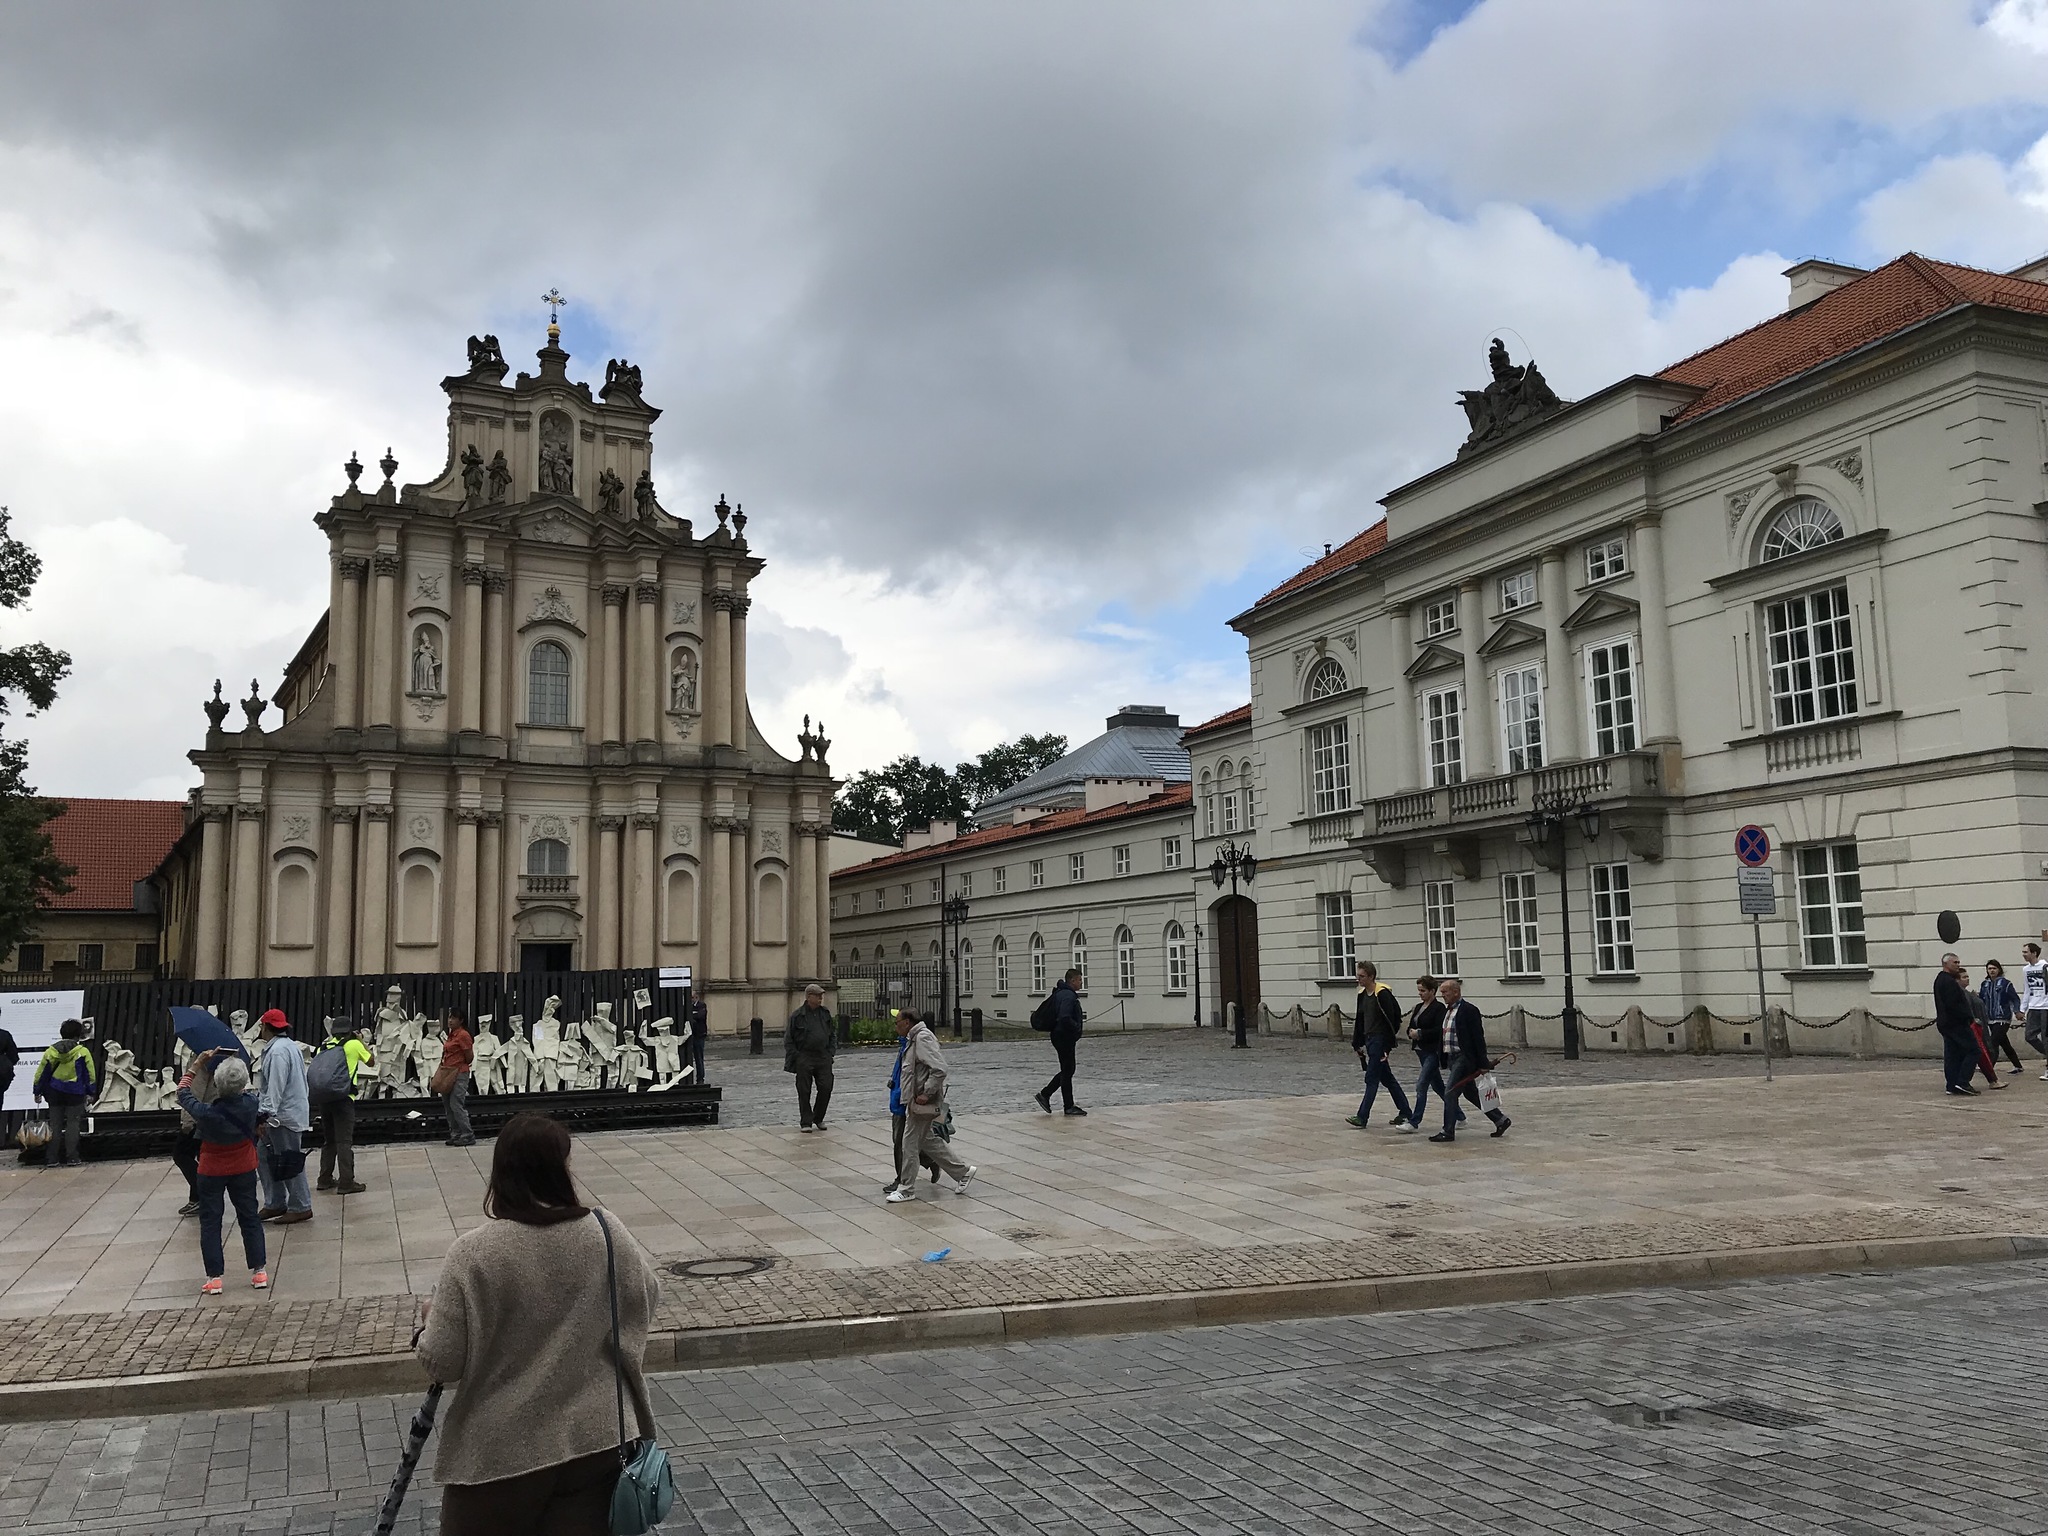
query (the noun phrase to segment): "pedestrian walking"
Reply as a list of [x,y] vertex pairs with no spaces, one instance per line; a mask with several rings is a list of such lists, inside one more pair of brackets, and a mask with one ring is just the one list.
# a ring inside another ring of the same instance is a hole
[[1958,955],[1946,953],[1932,984],[1936,1027],[1943,1041],[1943,1057],[1946,1092],[1952,1096],[1974,1096],[1979,1092],[1971,1081],[1985,1053],[1981,1050],[1968,990],[1962,980],[1963,970]]
[[465,1017],[459,1010],[449,1009],[444,1016],[444,1038],[441,1059],[428,1087],[442,1098],[448,1129],[445,1145],[455,1147],[473,1146],[476,1142],[467,1108],[473,1078],[474,1038],[467,1026]]
[[[2048,1059],[2048,960],[2044,960],[2041,945],[2030,942],[2023,946],[2022,989],[2022,1008],[2025,1019],[2025,1041],[2044,1057]],[[2048,1082],[2048,1068],[2044,1068],[2040,1078]]]
[[[19,1045],[7,1029],[0,1027],[0,1105],[4,1105],[5,1098],[10,1091],[19,1066],[20,1054]],[[0,1108],[0,1144],[13,1145],[22,1116],[20,1111],[10,1111]]]
[[[1085,1116],[1088,1112],[1076,1104],[1073,1093],[1077,1045],[1084,1031],[1085,1017],[1078,991],[1084,980],[1082,970],[1075,968],[1068,970],[1045,1001],[1034,1011],[1031,1022],[1034,1028],[1044,1028],[1050,1033],[1060,1070],[1034,1098],[1044,1112],[1051,1113],[1051,1097],[1056,1089],[1061,1095],[1064,1115]],[[1047,1021],[1041,1025],[1041,1014]]]
[[1358,992],[1351,1045],[1365,1072],[1365,1090],[1357,1111],[1346,1123],[1362,1128],[1369,1126],[1371,1106],[1382,1085],[1389,1091],[1398,1114],[1393,1124],[1406,1124],[1411,1114],[1409,1102],[1387,1059],[1402,1025],[1401,1009],[1391,989],[1377,981],[1376,964],[1362,960],[1357,967]]
[[1977,1051],[1973,1070],[1982,1070],[1990,1087],[1997,1088],[2004,1086],[1996,1077],[1994,1060],[1989,1041],[1985,1006],[1981,997],[1973,985],[1969,971],[1965,967],[1958,970],[1957,978],[1963,989],[1972,1019],[1972,1037]]
[[1985,963],[1985,977],[1978,989],[1978,996],[1983,1009],[1990,1055],[1995,1062],[2002,1052],[2017,1074],[2025,1069],[2009,1037],[2011,1025],[2021,1012],[2019,994],[2006,975],[2000,960],[1992,959]]
[[[1420,1129],[1431,1085],[1455,1112],[1456,1106],[1441,1070],[1445,1046],[1444,1033],[1446,1006],[1440,997],[1440,983],[1433,977],[1426,974],[1417,980],[1418,1003],[1409,1013],[1406,1035],[1418,1059],[1419,1069],[1407,1130],[1412,1133]],[[1463,1119],[1462,1111],[1457,1111],[1457,1119]]]
[[833,1064],[836,1051],[836,1020],[823,1005],[824,991],[818,984],[807,986],[803,1006],[791,1015],[785,1034],[785,1072],[795,1074],[801,1132],[823,1131],[834,1084]]
[[46,1157],[52,1166],[78,1166],[83,1164],[79,1144],[87,1106],[91,1102],[96,1086],[94,1063],[89,1049],[83,1044],[84,1026],[78,1019],[67,1019],[60,1025],[59,1040],[44,1051],[33,1086],[33,1097],[48,1104],[51,1112],[51,1136]]
[[1477,1081],[1495,1067],[1485,1041],[1482,1016],[1477,1006],[1462,997],[1462,982],[1450,978],[1440,988],[1443,1011],[1443,1041],[1450,1063],[1446,1073],[1449,1085],[1443,1094],[1445,1108],[1443,1129],[1429,1138],[1432,1142],[1447,1143],[1455,1140],[1456,1126],[1465,1118],[1457,1102],[1461,1096],[1480,1109],[1496,1128],[1489,1134],[1496,1139],[1508,1132],[1512,1122],[1499,1107],[1485,1108]]
[[935,1128],[946,1118],[947,1067],[934,1030],[910,1012],[898,1011],[894,1020],[897,1034],[906,1044],[907,1082],[903,1084],[901,1097],[906,1123],[898,1158],[898,1185],[885,1196],[893,1204],[917,1199],[916,1174],[921,1162],[928,1159],[964,1190],[978,1170],[964,1162]]
[[705,1054],[708,1029],[708,1006],[703,1000],[696,1000],[692,1005],[689,1015],[691,1030],[690,1045],[693,1057],[694,1071],[691,1079],[693,1086],[702,1086],[705,1081]]
[[[261,1111],[256,1096],[249,1092],[250,1073],[242,1058],[223,1049],[203,1053],[179,1084],[179,1105],[193,1118],[202,1145],[198,1167],[201,1253],[206,1275],[202,1294],[221,1295],[225,1265],[222,1236],[224,1200],[233,1204],[254,1289],[268,1288],[265,1235],[258,1207],[256,1138]],[[200,1068],[211,1068],[212,1099],[203,1100],[193,1086]]]
[[[900,1187],[903,1144],[907,1126],[907,1118],[903,1101],[903,1071],[910,1044],[909,1034],[899,1031],[899,1044],[889,1082],[889,1105],[892,1121],[892,1178],[882,1191],[887,1195]],[[940,1172],[938,1164],[928,1155],[920,1154],[919,1162],[929,1173],[932,1182],[936,1183]]]
[[653,1262],[618,1218],[581,1202],[570,1169],[571,1137],[567,1127],[541,1114],[515,1113],[497,1134],[483,1207],[487,1220],[456,1237],[447,1250],[414,1350],[430,1379],[454,1387],[436,1454],[435,1480],[443,1488],[439,1527],[444,1536],[600,1536],[610,1530],[611,1500],[621,1469],[621,1415],[628,1416],[639,1438],[652,1439],[656,1427],[642,1367],[646,1341],[660,1292]]
[[358,1037],[355,1027],[344,1020],[335,1020],[308,1068],[310,1108],[319,1116],[322,1138],[319,1176],[314,1187],[321,1192],[338,1190],[343,1195],[364,1192],[365,1186],[356,1181],[353,1141],[357,1093],[362,1069],[376,1067],[374,1052]]
[[288,1226],[312,1219],[311,1191],[304,1170],[303,1136],[310,1127],[310,1109],[304,1056],[291,1038],[289,1021],[283,1011],[271,1008],[262,1015],[258,1024],[264,1044],[262,1055],[262,1086],[258,1101],[260,1127],[257,1168],[262,1196],[259,1218]]

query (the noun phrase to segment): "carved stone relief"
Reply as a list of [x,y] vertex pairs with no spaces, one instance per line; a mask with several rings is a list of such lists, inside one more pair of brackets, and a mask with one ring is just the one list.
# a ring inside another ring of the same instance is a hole
[[443,573],[422,571],[416,574],[415,587],[415,595],[418,600],[429,601],[440,601],[442,594]]
[[1763,488],[1762,484],[1727,493],[1725,498],[1730,528],[1737,526],[1756,496]]
[[311,838],[311,817],[304,815],[293,815],[284,819],[282,830],[284,840],[289,843],[305,843]]
[[529,822],[527,839],[529,843],[543,839],[550,839],[567,843],[570,835],[567,823],[563,818],[553,816],[540,816]]
[[1823,461],[1826,466],[1833,469],[1861,489],[1864,482],[1863,452],[1859,448],[1850,450]]
[[550,585],[537,594],[529,621],[554,620],[571,624],[575,622],[573,609],[568,599],[559,587]]
[[671,624],[678,626],[693,625],[697,614],[698,604],[695,599],[673,598],[671,609]]

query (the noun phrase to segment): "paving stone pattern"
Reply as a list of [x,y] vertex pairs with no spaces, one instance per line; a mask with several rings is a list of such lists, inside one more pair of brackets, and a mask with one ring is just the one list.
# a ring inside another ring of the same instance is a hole
[[[1384,1531],[1709,1536],[1731,1533],[2048,1533],[2048,1486],[2035,1451],[2048,1339],[2015,1323],[2048,1310],[2048,1262],[1871,1275],[1842,1275],[1419,1313],[1252,1325],[669,1375],[653,1382],[662,1439],[675,1458],[682,1493],[671,1536],[926,1533],[1157,1536]],[[0,1428],[0,1529],[186,1536],[352,1535],[369,1529],[414,1402],[409,1396],[314,1406]],[[431,1447],[399,1530],[436,1530]]]

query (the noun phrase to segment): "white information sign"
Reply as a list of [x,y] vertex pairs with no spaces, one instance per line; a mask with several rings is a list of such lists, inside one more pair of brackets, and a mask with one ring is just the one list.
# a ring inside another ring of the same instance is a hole
[[688,966],[666,966],[658,968],[658,986],[663,989],[674,989],[687,988],[692,985],[692,968]]
[[1767,866],[1758,868],[1742,868],[1737,871],[1739,902],[1742,915],[1776,915],[1775,872]]
[[12,1035],[20,1053],[20,1065],[0,1107],[12,1111],[34,1110],[33,1085],[44,1049],[58,1041],[60,1025],[67,1019],[83,1017],[84,995],[82,990],[0,992],[0,1027]]

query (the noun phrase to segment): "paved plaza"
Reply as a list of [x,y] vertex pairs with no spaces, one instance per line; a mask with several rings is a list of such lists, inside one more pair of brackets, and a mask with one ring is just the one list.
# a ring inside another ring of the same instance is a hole
[[[2048,1531],[2048,1483],[2037,1450],[2048,1339],[2025,1322],[2048,1309],[2048,1262],[1847,1275],[1358,1318],[1322,1319],[676,1374],[652,1381],[662,1439],[676,1459],[682,1502],[665,1529],[674,1535],[916,1532],[1144,1535],[1361,1532],[1642,1533],[2036,1533]],[[359,1536],[371,1523],[416,1398],[406,1396],[300,1406],[0,1427],[0,1526],[28,1532]],[[431,1446],[399,1531],[436,1530]]]

